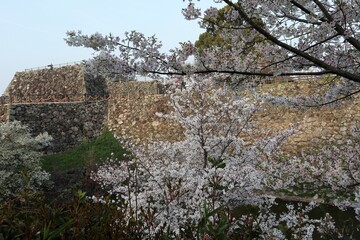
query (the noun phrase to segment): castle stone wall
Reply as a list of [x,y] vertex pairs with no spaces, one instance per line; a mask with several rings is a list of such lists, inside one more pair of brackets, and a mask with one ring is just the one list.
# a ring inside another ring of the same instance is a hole
[[[285,141],[281,148],[284,152],[291,153],[297,153],[304,150],[318,149],[323,146],[330,143],[335,144],[345,144],[351,137],[351,130],[354,126],[360,129],[360,94],[341,102],[337,107],[310,108],[306,110],[301,110],[294,108],[265,105],[263,105],[255,115],[254,119],[257,123],[259,128],[270,133],[274,133],[288,129],[292,124],[298,128],[297,132]],[[168,103],[168,97],[165,95],[147,95],[149,96],[129,97],[125,97],[109,102],[109,109],[108,124],[109,128],[118,134],[126,136],[132,139],[148,142],[155,140],[173,141],[182,139],[183,136],[181,127],[176,123],[165,120],[156,116],[156,112],[170,113],[172,110]],[[258,91],[265,93],[269,93],[280,96],[294,96],[298,94],[309,94],[317,90],[313,88],[306,83],[287,83],[285,84],[276,84],[268,85]],[[248,136],[249,141],[256,141],[256,137],[263,137],[261,136]]]
[[108,81],[107,84],[108,91],[110,96],[117,98],[118,97],[130,97],[130,98],[134,97],[158,94],[162,92],[162,88],[160,83],[157,81],[136,81],[118,82],[114,82]]
[[[172,141],[181,140],[183,136],[183,131],[179,124],[157,117],[155,112],[169,113],[173,110],[168,102],[169,98],[164,92],[162,85],[156,81],[144,81],[112,82],[99,78],[94,78],[84,72],[81,65],[68,66],[16,73],[3,98],[0,105],[0,121],[10,121],[17,120],[29,125],[35,134],[46,131],[55,138],[52,151],[61,151],[76,145],[82,141],[84,137],[91,139],[96,136],[106,127],[120,135],[139,141],[150,142],[155,140]],[[350,132],[353,127],[360,128],[360,94],[341,102],[340,106],[334,107],[310,108],[305,111],[284,106],[278,107],[263,105],[253,118],[258,122],[258,128],[275,133],[286,129],[293,124],[298,125],[298,131],[284,143],[282,149],[287,152],[291,153],[313,148],[319,148],[327,143],[343,144],[351,138]],[[316,93],[321,93],[319,81],[305,82],[299,82],[267,84],[258,88],[258,93],[280,96],[310,95]],[[248,136],[249,141],[256,141],[256,136]]]
[[[259,124],[259,128],[268,129],[272,132],[284,130],[291,125],[297,125],[298,131],[289,138],[285,143],[282,148],[285,152],[298,152],[304,150],[318,149],[327,144],[344,144],[352,138],[351,131],[353,127],[360,129],[360,96],[359,94],[341,101],[335,106],[311,107],[304,110],[300,110],[295,108],[283,107],[263,106],[262,111],[255,116]],[[313,94],[318,86],[304,82],[292,83],[268,85],[258,91],[265,93],[277,96],[294,96],[300,94],[308,95]]]
[[171,122],[157,116],[156,117],[156,112],[167,113],[171,113],[173,110],[168,103],[169,98],[165,95],[147,95],[149,96],[127,97],[123,97],[112,100],[109,101],[108,118],[108,128],[120,135],[136,141],[148,142],[156,140],[176,141],[181,139],[183,135],[183,131],[177,122]]
[[6,105],[1,105],[0,103],[0,122],[6,122],[8,118],[8,106]]
[[100,134],[106,125],[107,107],[107,101],[98,101],[96,102],[61,103],[26,104],[19,104],[11,105],[10,110],[10,117],[9,121],[17,120],[29,126],[32,131],[32,134],[36,135],[43,132],[48,132],[54,139],[49,150],[57,152],[65,150],[75,146],[82,142],[84,138],[92,139]]
[[347,102],[339,108],[324,107],[319,109],[312,109],[305,112],[293,109],[289,109],[284,107],[276,107],[278,108],[269,107],[265,110],[255,115],[255,117],[258,122],[258,128],[269,130],[271,132],[277,132],[288,129],[292,124],[298,129],[285,143],[282,148],[285,152],[298,152],[303,150],[318,149],[327,144],[344,144],[352,138],[351,129],[355,127],[360,128],[360,124],[357,120],[360,116],[360,102],[358,98],[354,103]]
[[67,66],[55,68],[47,68],[34,71],[17,72],[9,86],[5,94],[11,97],[18,102],[26,101],[29,102],[43,102],[40,100],[51,100],[55,98],[72,98],[86,93],[83,69],[81,65],[70,65],[72,66]]
[[87,96],[98,97],[105,97],[109,95],[107,88],[106,81],[104,78],[100,77],[94,77],[91,75],[87,73],[84,73],[85,92]]

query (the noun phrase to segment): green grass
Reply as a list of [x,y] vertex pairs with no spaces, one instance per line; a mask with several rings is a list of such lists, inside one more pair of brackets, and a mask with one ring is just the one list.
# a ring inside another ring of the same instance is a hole
[[64,152],[46,155],[42,157],[42,166],[44,170],[51,172],[61,170],[65,170],[69,169],[85,167],[91,164],[100,163],[109,157],[113,153],[116,158],[121,159],[126,151],[114,137],[112,133],[107,131],[91,142],[85,140],[82,144],[70,150]]

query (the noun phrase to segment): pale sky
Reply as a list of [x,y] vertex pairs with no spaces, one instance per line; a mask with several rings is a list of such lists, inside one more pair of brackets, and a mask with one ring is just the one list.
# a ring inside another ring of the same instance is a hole
[[[0,95],[3,93],[17,71],[22,71],[27,68],[41,67],[51,64],[59,64],[78,61],[91,58],[93,51],[89,49],[70,47],[64,41],[66,30],[82,30],[86,35],[98,32],[106,34],[111,33],[121,37],[125,31],[136,30],[142,32],[148,36],[155,35],[162,41],[165,50],[177,46],[179,42],[189,41],[195,41],[204,30],[199,27],[197,21],[186,21],[181,13],[181,9],[187,6],[187,1],[176,0],[79,0],[0,0],[0,28],[1,32],[0,49]],[[202,0],[199,5],[204,10],[210,5],[217,6],[212,0]]]

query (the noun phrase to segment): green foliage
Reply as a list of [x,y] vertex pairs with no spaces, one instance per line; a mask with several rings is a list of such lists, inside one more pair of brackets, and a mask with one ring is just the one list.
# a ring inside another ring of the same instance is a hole
[[202,217],[198,225],[197,236],[198,240],[202,238],[199,236],[205,236],[211,239],[227,239],[229,229],[228,214],[225,212],[223,207],[219,207],[214,209],[209,209],[209,207],[205,202],[204,204]]
[[69,228],[74,222],[72,219],[67,222],[54,229],[51,229],[52,225],[51,222],[52,224],[51,219],[49,223],[50,224],[45,224],[43,231],[43,235],[42,235],[41,239],[45,240],[49,240],[58,238],[60,237],[62,232],[66,230],[65,229]]
[[[227,19],[226,15],[230,13],[233,10],[228,6],[219,9],[218,15],[216,19],[206,19],[205,17],[204,23],[206,23],[206,30],[204,33],[200,34],[199,39],[195,42],[195,46],[199,49],[200,53],[207,49],[211,49],[218,48],[228,50],[230,50],[237,47],[235,42],[233,38],[228,38],[223,36],[228,32],[235,30],[238,30],[233,27],[242,24],[239,19],[234,20],[230,22]],[[246,43],[246,45],[242,47],[246,51],[253,51],[256,43],[264,42],[266,40],[258,34],[251,42]],[[260,19],[254,19],[261,25],[263,25]],[[250,35],[250,28],[244,32],[248,35]],[[239,36],[238,38],[238,42],[244,42]]]
[[79,168],[87,166],[96,163],[100,163],[112,154],[113,154],[115,158],[122,159],[123,155],[126,151],[115,138],[111,132],[107,131],[101,135],[93,141],[89,142],[86,138],[81,145],[74,148],[68,151],[47,155],[42,157],[43,168],[51,172],[57,170],[65,170],[73,168]]
[[[87,198],[85,193],[81,191],[76,191],[71,199],[64,198],[60,201],[49,203],[48,204],[39,192],[31,192],[27,191],[22,193],[22,195],[8,201],[0,207],[0,239],[109,239],[144,239],[149,236],[147,231],[151,228],[152,224],[151,220],[154,212],[146,208],[141,214],[136,216],[126,202],[120,202],[114,203],[111,196],[106,196],[100,201],[94,201]],[[197,226],[189,225],[178,234],[171,232],[166,225],[156,231],[154,239],[239,239],[240,235],[233,236],[229,237],[229,213],[222,207],[214,209],[205,204],[202,219]],[[133,216],[129,218],[129,212]],[[193,234],[197,231],[197,236]]]
[[110,198],[105,199],[105,203],[94,202],[86,198],[84,192],[77,191],[71,199],[63,199],[54,203],[48,204],[41,195],[25,192],[21,196],[8,201],[0,208],[0,239],[100,239],[142,239],[143,233],[142,222],[130,221],[125,221],[124,212],[128,210],[125,204],[119,210],[117,205],[111,203]]
[[[48,202],[40,192],[25,190],[14,198],[7,200],[0,208],[0,239],[101,239],[149,239],[148,232],[151,228],[153,219],[156,209],[145,208],[140,214],[136,215],[134,209],[131,209],[126,201],[113,201],[115,196],[106,196],[96,200],[88,198],[85,192],[78,190],[69,198],[58,197],[57,201]],[[261,212],[259,208],[249,205],[243,205],[235,210],[229,210],[226,206],[214,207],[210,201],[204,203],[201,217],[198,223],[181,226],[179,233],[170,232],[169,226],[163,226],[157,229],[153,239],[259,239],[261,232],[255,220]],[[344,236],[356,236],[355,230],[358,226],[346,221],[343,230]],[[287,228],[285,223],[281,223],[278,227],[285,235],[290,236],[292,229]],[[317,213],[311,213],[311,215],[339,211],[335,206],[332,210],[319,208]],[[270,209],[279,214],[286,210],[285,204],[280,204],[278,209]],[[339,219],[344,220],[349,213],[343,213]]]
[[221,36],[219,32],[213,33],[207,31],[199,35],[199,39],[195,42],[195,46],[201,51],[202,51],[205,49],[207,49],[215,47],[220,47],[224,46],[229,43],[224,40]]

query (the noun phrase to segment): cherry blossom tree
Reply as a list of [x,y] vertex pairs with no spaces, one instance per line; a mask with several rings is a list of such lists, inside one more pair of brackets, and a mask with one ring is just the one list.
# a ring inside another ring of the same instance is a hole
[[85,35],[80,31],[68,31],[66,41],[71,46],[80,46],[95,49],[99,54],[93,59],[86,62],[87,70],[95,75],[99,74],[104,75],[112,79],[121,79],[125,80],[134,79],[135,75],[147,75],[158,80],[163,77],[185,79],[189,76],[202,78],[211,78],[229,82],[236,86],[243,86],[243,83],[257,84],[265,79],[272,79],[277,76],[289,77],[294,76],[322,76],[327,79],[329,93],[316,100],[304,105],[324,105],[346,98],[359,92],[360,67],[359,34],[359,2],[350,0],[346,1],[252,1],[214,1],[214,5],[219,4],[220,10],[215,7],[211,7],[203,12],[196,6],[196,2],[190,0],[188,6],[182,10],[186,20],[199,20],[201,27],[205,29],[211,28],[221,42],[226,43],[226,47],[215,47],[203,50],[201,46],[188,42],[181,43],[179,47],[173,49],[166,53],[161,51],[162,43],[155,36],[147,37],[136,31],[127,32],[123,38],[97,33],[90,35]]
[[[359,42],[360,28],[360,5],[358,1],[279,0],[273,1],[254,0],[248,1],[213,1],[221,7],[228,6],[221,14],[222,21],[217,21],[220,12],[215,6],[204,11],[196,7],[196,2],[189,0],[188,7],[182,10],[187,20],[199,20],[201,27],[206,28],[210,25],[217,30],[224,42],[233,44],[224,48],[215,47],[199,51],[192,42],[185,42],[166,53],[161,52],[162,43],[154,36],[148,37],[136,31],[127,32],[123,38],[97,33],[85,36],[81,31],[68,31],[66,42],[71,46],[90,47],[99,53],[95,58],[85,63],[88,71],[96,75],[100,74],[115,79],[131,79],[138,74],[158,78],[165,77],[187,82],[187,89],[173,93],[171,97],[175,113],[165,117],[178,121],[184,128],[185,140],[175,143],[157,142],[147,146],[128,145],[135,157],[125,162],[111,163],[102,167],[93,177],[104,186],[128,201],[139,216],[146,210],[150,231],[154,233],[161,227],[170,226],[176,232],[183,227],[201,221],[203,212],[200,203],[206,203],[214,210],[226,205],[252,203],[261,209],[260,214],[253,218],[240,219],[237,226],[243,227],[250,225],[264,234],[258,236],[264,239],[311,238],[315,228],[322,233],[336,229],[329,216],[316,220],[310,220],[307,214],[315,204],[310,204],[306,210],[288,206],[288,211],[280,216],[268,211],[274,196],[284,190],[289,193],[300,187],[306,192],[313,189],[309,188],[314,181],[315,190],[329,189],[338,191],[341,187],[348,190],[334,202],[341,207],[350,207],[358,212],[359,206],[358,139],[345,147],[324,149],[317,154],[283,160],[274,156],[279,142],[287,132],[250,144],[246,142],[243,134],[255,134],[251,114],[259,108],[245,98],[236,98],[231,91],[215,90],[210,95],[206,85],[215,79],[243,82],[257,82],[264,78],[272,78],[277,76],[312,75],[335,76],[340,77],[345,85],[337,83],[326,95],[336,100],[360,92],[360,46]],[[285,225],[290,232],[287,236],[279,225]],[[275,103],[283,103],[284,99],[276,98]],[[255,50],[249,51],[249,43]]]
[[47,147],[52,139],[47,133],[41,134],[35,137],[31,136],[30,132],[27,126],[22,125],[20,122],[14,121],[15,122],[4,123],[0,123],[0,186],[1,194],[0,199],[2,199],[10,196],[14,196],[25,189],[37,189],[49,179],[49,174],[43,170],[42,170],[40,161],[41,151],[42,148]]
[[287,186],[282,188],[289,190],[295,185],[298,191],[305,191],[311,192],[318,197],[332,201],[332,205],[338,203],[337,196],[345,197],[348,206],[355,206],[358,208],[356,201],[349,201],[349,199],[354,199],[360,189],[360,146],[359,131],[356,127],[352,127],[353,137],[344,144],[336,146],[333,145],[327,146],[310,153],[304,153],[300,156],[294,156],[290,159],[281,159],[264,165],[272,167],[264,171],[282,172],[287,174],[282,176],[282,181],[287,183]]
[[[271,206],[275,204],[274,196],[282,190],[297,186],[298,182],[282,176],[289,172],[297,174],[300,179],[309,173],[305,171],[298,171],[297,165],[291,166],[291,163],[282,164],[274,160],[282,140],[293,133],[293,129],[267,136],[252,143],[246,136],[252,136],[261,130],[257,129],[253,116],[255,112],[260,110],[260,103],[255,104],[254,101],[229,91],[213,86],[211,81],[194,83],[185,90],[178,89],[172,93],[170,102],[175,111],[167,116],[158,112],[158,116],[179,122],[184,129],[184,140],[177,142],[155,142],[147,145],[131,142],[127,144],[133,155],[124,161],[112,159],[93,174],[93,178],[112,194],[117,195],[120,202],[127,202],[131,210],[128,214],[130,219],[134,210],[138,219],[145,219],[143,227],[148,229],[150,238],[162,229],[169,228],[172,236],[180,236],[187,231],[194,233],[197,225],[206,220],[215,225],[221,222],[225,213],[227,224],[225,228],[228,236],[237,231],[241,232],[239,236],[256,234],[260,239],[279,239],[296,238],[311,239],[315,231],[321,232],[336,231],[333,221],[329,215],[313,220],[307,214],[318,205],[313,202],[306,206],[287,205],[287,210],[279,215],[271,211]],[[253,215],[246,214],[234,219],[232,213],[236,207],[247,204],[258,207],[259,214]],[[217,213],[204,219],[207,211]],[[280,226],[285,226],[286,231]]]
[[[309,74],[313,75],[334,74],[355,82],[360,82],[359,69],[360,46],[359,35],[359,2],[350,0],[338,1],[319,1],[315,0],[299,1],[287,1],[283,0],[275,1],[233,1],[225,0],[220,2],[229,6],[225,14],[214,7],[206,10],[202,16],[201,9],[196,8],[196,4],[193,0],[182,12],[187,20],[200,19],[201,26],[205,28],[210,25],[214,28],[222,29],[221,34],[222,40],[233,42],[233,48],[221,53],[212,51],[200,57],[193,44],[189,42],[182,43],[180,47],[172,50],[167,54],[161,52],[161,43],[154,36],[147,38],[142,34],[134,31],[126,34],[124,39],[110,35],[106,36],[97,33],[89,36],[73,31],[67,33],[68,37],[66,40],[69,45],[89,47],[101,53],[93,62],[98,68],[106,67],[106,73],[127,75],[136,73],[143,74],[167,75],[171,76],[175,75],[182,76],[190,74],[219,73],[244,75],[248,76],[305,75]],[[255,45],[262,54],[264,61],[260,61],[245,49],[253,41],[254,37],[260,35],[264,38],[264,42]],[[186,61],[189,56],[195,56],[200,64],[193,66],[186,65]],[[317,67],[318,71],[304,72],[295,72],[294,70],[305,70],[311,67]],[[222,15],[223,21],[217,21],[219,11]],[[115,49],[119,49],[119,55],[115,54]]]

